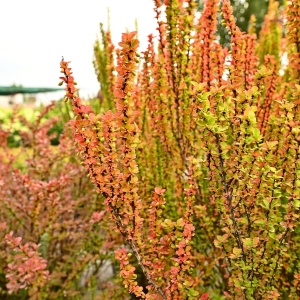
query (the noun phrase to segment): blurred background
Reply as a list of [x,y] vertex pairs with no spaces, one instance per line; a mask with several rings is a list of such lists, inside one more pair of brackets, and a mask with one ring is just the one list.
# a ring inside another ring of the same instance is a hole
[[[93,65],[93,45],[99,33],[99,22],[104,23],[104,28],[108,27],[108,7],[110,18],[110,27],[112,34],[112,39],[115,45],[120,41],[122,32],[135,30],[135,20],[138,20],[139,37],[141,42],[141,49],[145,48],[147,35],[155,31],[156,25],[154,17],[153,0],[98,0],[76,1],[66,0],[62,1],[56,0],[47,1],[31,0],[0,1],[1,16],[0,21],[0,37],[1,41],[0,54],[0,86],[21,85],[25,87],[57,87],[59,72],[59,63],[63,55],[66,61],[72,61],[72,67],[80,90],[80,95],[84,97],[95,97],[99,89],[99,84],[96,78]],[[45,102],[62,97],[65,92],[42,93],[37,96],[41,102]],[[0,103],[4,104],[4,98],[1,96]],[[16,102],[20,102],[22,97],[17,97]]]
[[[66,0],[62,1],[56,0],[49,1],[29,0],[0,1],[1,16],[0,21],[0,37],[1,41],[0,54],[0,86],[47,87],[57,87],[59,72],[59,62],[62,56],[68,61],[72,61],[72,66],[76,80],[80,89],[80,96],[84,98],[91,98],[96,97],[100,87],[95,75],[93,64],[93,45],[99,33],[99,23],[103,22],[105,30],[110,25],[113,43],[116,45],[120,41],[122,32],[135,30],[137,21],[138,25],[140,45],[140,52],[146,48],[148,34],[155,33],[156,25],[153,8],[153,0],[98,0],[76,1]],[[252,13],[256,16],[256,27],[258,33],[261,28],[264,16],[267,12],[269,0],[231,0],[238,26],[246,32]],[[13,102],[20,103],[26,98],[29,103],[33,99],[37,99],[37,104],[47,103],[51,100],[63,97],[64,91],[52,93],[41,93],[33,95],[15,95]],[[225,30],[219,23],[218,29],[221,43],[225,44],[230,42]],[[11,98],[7,97],[0,97],[0,106],[7,106]],[[203,9],[204,0],[196,0],[199,12]],[[280,5],[283,6],[283,0],[279,0]],[[108,8],[109,10],[110,22],[108,16]]]

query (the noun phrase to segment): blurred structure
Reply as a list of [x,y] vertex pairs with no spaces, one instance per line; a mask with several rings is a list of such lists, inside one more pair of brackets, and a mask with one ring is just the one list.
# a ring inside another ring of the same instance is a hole
[[59,91],[63,91],[65,89],[61,88],[57,88],[39,87],[28,87],[18,86],[12,85],[14,86],[0,86],[0,106],[4,107],[11,106],[15,104],[23,104],[29,106],[35,106],[37,103],[37,94],[53,92]]

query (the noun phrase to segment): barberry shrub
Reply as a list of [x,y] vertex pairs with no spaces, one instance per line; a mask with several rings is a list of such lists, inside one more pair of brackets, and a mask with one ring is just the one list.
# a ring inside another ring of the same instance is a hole
[[[231,49],[222,48],[215,37],[219,1],[208,1],[199,19],[195,17],[193,1],[164,1],[154,1],[159,34],[157,51],[151,34],[149,38],[149,46],[142,54],[140,68],[136,67],[140,56],[135,32],[123,34],[119,49],[115,52],[108,33],[102,32],[103,44],[95,44],[95,65],[107,107],[111,109],[98,115],[77,96],[71,69],[67,62],[61,61],[62,79],[67,85],[66,97],[71,99],[76,117],[72,122],[75,139],[92,181],[104,197],[107,210],[130,248],[117,249],[115,258],[119,259],[124,286],[137,297],[149,299],[191,299],[200,298],[257,299],[299,298],[299,229],[297,225],[300,204],[299,193],[299,107],[299,21],[300,7],[297,1],[289,1],[285,14],[279,12],[275,1],[270,1],[270,8],[259,40],[254,32],[244,33],[236,26],[229,1],[224,0],[221,7],[225,25],[231,36]],[[146,290],[136,282],[135,266],[128,259],[133,255],[148,282]],[[286,54],[288,63],[284,65],[282,59]],[[113,64],[116,55],[117,67]],[[165,13],[166,21],[160,17]]]
[[[101,294],[101,299],[110,299],[111,296],[126,299],[128,293],[118,284],[119,280],[111,273],[112,278],[107,277],[104,266],[110,266],[114,260],[113,252],[121,242],[117,230],[112,230],[107,221],[108,217],[96,191],[86,174],[85,168],[80,164],[76,151],[69,126],[65,126],[64,132],[60,135],[58,147],[50,144],[54,136],[51,129],[59,121],[57,117],[50,117],[56,109],[53,103],[37,113],[34,121],[30,122],[15,111],[11,120],[11,124],[4,124],[0,129],[0,238],[0,299],[81,299],[92,296],[97,292]],[[23,124],[19,131],[21,138],[21,147],[13,149],[9,148],[8,138],[16,124]]]
[[[154,35],[149,35],[149,44],[145,51],[137,53],[138,43],[135,32],[123,34],[118,50],[112,45],[109,32],[102,31],[102,41],[95,44],[95,69],[103,91],[103,100],[95,111],[78,97],[69,62],[61,61],[62,81],[66,83],[66,98],[70,99],[76,117],[70,122],[77,146],[94,187],[90,183],[77,159],[75,149],[66,128],[56,148],[51,147],[51,137],[47,134],[56,120],[42,121],[50,106],[31,124],[22,119],[28,130],[21,133],[23,144],[20,154],[27,158],[20,168],[17,155],[7,147],[7,130],[0,130],[1,154],[0,166],[1,292],[6,298],[9,291],[15,297],[37,299],[81,299],[95,281],[96,271],[114,249],[124,287],[138,298],[155,299],[279,299],[296,299],[300,297],[299,232],[299,167],[300,23],[300,6],[297,0],[288,1],[284,12],[279,11],[276,1],[271,1],[262,31],[258,38],[251,25],[248,33],[241,32],[235,23],[229,0],[207,2],[199,18],[195,11],[195,2],[190,0],[156,0],[154,9],[158,23],[158,47]],[[231,37],[229,50],[220,45],[216,33],[217,16],[220,11],[223,15],[224,25]],[[100,295],[100,299],[127,299],[119,285],[108,284],[105,292]],[[95,276],[87,277],[84,289],[79,283],[81,277],[91,271]],[[143,286],[141,273],[147,283]]]
[[[95,69],[103,91],[102,112],[97,114],[77,96],[69,62],[61,61],[62,81],[66,83],[66,98],[71,100],[76,116],[72,123],[74,137],[90,178],[104,198],[107,211],[128,245],[116,251],[116,259],[120,261],[120,274],[127,289],[137,297],[148,299],[257,299],[295,299],[300,297],[299,243],[300,169],[299,153],[300,111],[299,106],[300,84],[300,6],[298,0],[288,1],[284,12],[279,11],[276,1],[271,1],[264,25],[258,39],[252,23],[248,33],[241,32],[236,25],[229,0],[206,2],[200,17],[195,13],[195,1],[188,0],[155,0],[155,11],[158,24],[157,47],[153,35],[149,35],[148,49],[140,53],[136,52],[139,44],[135,32],[123,34],[118,50],[112,45],[109,32],[102,31],[102,40],[95,44]],[[217,16],[220,11],[231,41],[229,49],[223,47],[216,36]],[[138,284],[136,270],[138,265],[147,280],[146,289]],[[131,262],[130,256],[135,257],[136,263]]]

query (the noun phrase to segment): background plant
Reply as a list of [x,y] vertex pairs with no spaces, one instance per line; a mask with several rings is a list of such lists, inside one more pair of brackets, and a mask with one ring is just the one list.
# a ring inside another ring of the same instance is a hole
[[[118,244],[118,234],[107,227],[107,216],[103,210],[103,206],[97,195],[77,157],[68,125],[59,138],[59,146],[53,146],[51,142],[56,133],[50,135],[52,127],[59,121],[57,117],[52,116],[57,109],[53,104],[42,109],[35,119],[29,121],[15,111],[11,122],[22,124],[20,132],[22,145],[12,151],[7,141],[10,134],[9,130],[13,125],[1,129],[1,184],[0,199],[1,211],[0,218],[2,242],[1,247],[1,296],[13,299],[80,299],[89,293],[93,295],[95,291],[101,290],[103,300],[107,289],[111,290],[114,285],[114,278],[107,278],[103,273],[99,279],[99,270],[104,270],[103,266],[113,261],[112,255],[113,251]],[[118,295],[122,297],[123,292],[121,288],[115,288],[109,295]],[[103,226],[98,223],[103,220]],[[111,280],[107,286],[107,279]]]

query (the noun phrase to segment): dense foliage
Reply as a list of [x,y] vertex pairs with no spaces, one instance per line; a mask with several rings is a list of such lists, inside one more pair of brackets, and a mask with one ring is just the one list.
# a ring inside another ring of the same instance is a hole
[[[264,23],[264,18],[268,11],[268,6],[274,1],[264,0],[229,0],[233,8],[233,14],[235,18],[237,26],[243,31],[248,31],[249,27],[254,25],[256,32],[259,33]],[[227,31],[221,24],[221,19],[219,15],[218,20],[217,32],[220,39],[221,43],[230,43],[230,36],[228,36]],[[197,8],[202,11],[204,4],[205,0],[195,0],[197,3]],[[282,0],[278,0],[278,5],[282,8],[286,1]]]
[[[56,117],[51,116],[56,109],[53,104],[41,111],[37,117],[31,122],[27,120],[16,110],[13,115],[11,126],[1,130],[0,176],[0,187],[1,210],[0,217],[1,234],[0,255],[0,299],[80,299],[90,291],[94,291],[98,281],[106,288],[105,274],[100,274],[108,260],[112,260],[112,252],[118,241],[118,235],[110,229],[102,203],[86,175],[85,171],[77,157],[70,130],[67,126],[64,132],[60,137],[58,147],[52,147],[51,142],[53,136],[48,134],[51,130],[60,120]],[[19,132],[21,136],[22,145],[13,151],[9,146],[9,129],[14,124],[23,124]],[[114,293],[122,298],[123,290],[117,287]],[[115,286],[112,278],[107,288]],[[100,227],[98,223],[101,218],[104,222]]]
[[[69,62],[61,61],[61,84],[66,84],[66,97],[73,109],[74,116],[69,123],[76,143],[75,149],[70,133],[66,127],[56,150],[51,149],[49,132],[53,119],[41,123],[44,111],[23,137],[32,152],[22,171],[12,171],[14,159],[9,152],[1,164],[1,183],[1,232],[6,233],[2,245],[1,265],[6,275],[6,289],[21,294],[26,287],[31,299],[75,299],[86,295],[88,283],[81,290],[77,280],[92,263],[111,260],[114,251],[124,288],[139,299],[298,299],[300,295],[300,236],[299,219],[300,197],[300,101],[300,4],[298,0],[288,1],[285,12],[280,12],[278,2],[272,0],[258,39],[252,26],[246,34],[236,25],[230,1],[207,1],[200,16],[196,13],[196,1],[188,0],[155,0],[155,9],[158,25],[158,39],[149,34],[148,48],[139,54],[136,32],[124,33],[118,49],[111,43],[110,32],[101,29],[102,41],[96,41],[94,66],[102,89],[102,99],[94,108],[79,98]],[[93,282],[101,292],[98,299],[127,299],[128,295],[114,277],[101,288],[97,278]],[[223,17],[223,23],[230,35],[229,49],[220,44],[217,37],[217,16],[220,11]],[[6,134],[3,130],[3,144],[5,150]],[[79,154],[83,167],[79,164],[75,151]],[[85,169],[93,185],[89,184]]]

